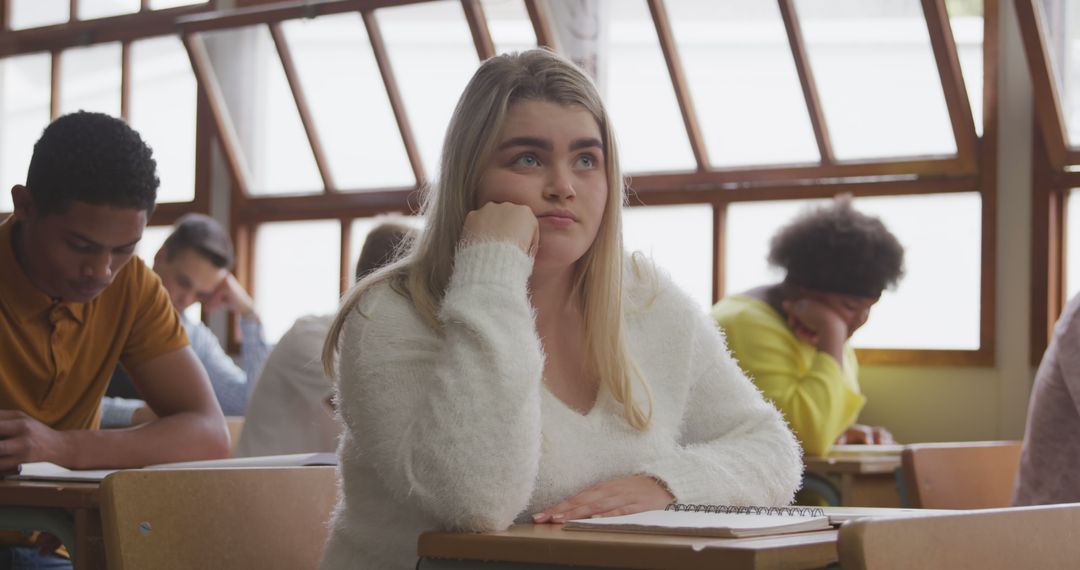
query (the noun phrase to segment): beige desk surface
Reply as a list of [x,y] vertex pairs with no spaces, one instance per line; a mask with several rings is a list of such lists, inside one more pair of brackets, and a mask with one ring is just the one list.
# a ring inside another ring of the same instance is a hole
[[418,553],[423,558],[562,565],[575,565],[602,568],[646,569],[697,569],[715,567],[735,569],[822,568],[838,560],[836,530],[753,538],[731,539],[712,539],[642,534],[565,531],[558,525],[527,525],[516,525],[503,532],[476,534],[433,532],[422,534],[419,540]]

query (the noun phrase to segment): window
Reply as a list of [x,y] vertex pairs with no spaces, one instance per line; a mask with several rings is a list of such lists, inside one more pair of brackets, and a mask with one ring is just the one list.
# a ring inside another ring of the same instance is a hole
[[[905,248],[905,275],[895,290],[886,290],[872,312],[873,317],[854,335],[853,344],[860,348],[896,348],[978,350],[980,341],[979,320],[980,300],[978,295],[981,271],[980,240],[980,199],[974,192],[945,195],[898,196],[860,198],[854,203],[857,210],[880,218]],[[783,280],[783,274],[766,263],[770,239],[776,231],[805,209],[821,205],[824,201],[789,200],[781,202],[753,202],[734,204],[728,208],[728,232],[740,239],[727,241],[725,291],[738,292]]]
[[268,342],[275,343],[291,326],[298,317],[308,314],[326,314],[335,312],[339,302],[339,287],[333,278],[313,279],[312,276],[330,276],[338,274],[340,254],[340,227],[334,221],[299,221],[262,224],[257,230],[254,290],[257,310],[263,323]]
[[[595,43],[573,49],[591,49],[634,192],[625,217],[625,245],[651,255],[705,310],[719,295],[765,279],[763,246],[778,223],[806,201],[852,192],[860,209],[881,213],[909,248],[909,272],[900,289],[880,302],[874,322],[857,338],[865,362],[988,363],[993,359],[994,304],[979,301],[992,282],[992,257],[994,180],[980,169],[995,169],[993,147],[979,145],[983,101],[994,102],[993,85],[982,85],[983,57],[997,48],[983,45],[983,29],[997,26],[996,9],[985,14],[981,0],[759,1],[611,0],[600,4]],[[282,323],[331,300],[350,279],[357,247],[374,214],[415,211],[420,185],[437,178],[440,147],[452,108],[481,56],[541,44],[562,47],[554,30],[582,25],[572,11],[550,9],[542,1],[416,2],[393,6],[326,3],[304,9],[282,3],[247,9],[241,16],[184,22],[184,33],[201,91],[227,111],[214,117],[240,191],[232,205],[239,231],[255,230],[255,298]],[[288,229],[296,242],[328,244],[309,260],[285,262],[263,250]],[[283,284],[272,284],[263,263],[307,277],[312,293],[296,296]],[[915,334],[916,313],[896,309],[901,304],[930,312],[948,302],[950,310],[931,334]],[[262,62],[254,79],[236,82],[237,57]],[[286,269],[283,263],[317,263],[326,276],[315,283],[316,268]],[[950,227],[950,248],[934,247],[935,234]],[[943,274],[950,275],[949,289],[931,285]]]
[[689,87],[698,111],[712,167],[726,167],[748,165],[816,162],[820,158],[783,22],[776,3],[753,0],[736,0],[729,2],[671,2],[669,6],[674,34],[686,72]]
[[196,84],[182,44],[177,37],[166,36],[133,42],[131,46],[131,93],[129,121],[153,149],[161,184],[158,194],[158,202],[192,202],[195,197],[196,97]]
[[713,303],[712,276],[714,272],[713,261],[713,209],[710,205],[692,204],[669,206],[645,206],[625,209],[623,218],[624,246],[628,252],[640,252],[649,258],[671,277],[672,281],[681,288],[704,309],[708,309]]
[[[5,188],[24,183],[33,145],[53,117],[80,110],[101,112],[127,119],[154,150],[161,180],[158,204],[175,202],[178,206],[159,208],[153,221],[168,224],[185,210],[206,209],[206,199],[196,200],[196,93],[193,73],[180,41],[170,35],[178,17],[212,7],[207,2],[153,3],[144,6],[137,0],[86,0],[79,2],[0,0],[0,12],[10,17],[0,23],[0,35],[6,39],[0,52],[0,177],[0,184]],[[5,189],[0,198],[0,212],[11,211],[10,197]],[[33,27],[52,26],[47,41]],[[69,12],[71,6],[78,7],[74,17]]]
[[0,59],[0,123],[3,127],[0,131],[0,212],[10,212],[12,208],[10,189],[17,184],[24,184],[34,144],[49,121],[50,105],[50,57],[46,54],[30,54]]
[[1080,30],[1077,23],[1075,3],[1058,0],[1024,0],[1016,2],[1017,14],[1032,78],[1038,129],[1033,162],[1033,199],[1032,327],[1031,355],[1033,363],[1037,362],[1052,335],[1054,324],[1069,297],[1076,291],[1078,270],[1074,254],[1067,259],[1066,254],[1076,242],[1075,211],[1072,188],[1080,187],[1080,90],[1080,68],[1076,56]]
[[820,89],[825,115],[833,140],[836,157],[843,160],[887,157],[956,154],[956,146],[922,8],[917,0],[882,2],[839,2],[827,0],[797,0],[795,4],[802,24],[810,63]]

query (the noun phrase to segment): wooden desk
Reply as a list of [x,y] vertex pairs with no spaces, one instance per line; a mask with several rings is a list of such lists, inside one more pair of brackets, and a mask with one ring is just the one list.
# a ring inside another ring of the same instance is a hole
[[736,569],[823,568],[838,560],[837,534],[835,530],[754,538],[717,539],[641,534],[563,531],[560,525],[527,525],[516,525],[503,532],[476,534],[429,532],[419,536],[418,552],[422,559],[420,570],[447,568],[526,568],[535,569],[570,566],[591,568],[654,569],[690,569],[715,568]]
[[806,471],[838,482],[842,506],[877,507],[902,507],[894,472],[901,465],[900,454],[892,455],[871,454],[863,456],[822,457],[808,456],[804,458]]
[[74,520],[75,542],[75,556],[73,560],[74,570],[104,570],[106,566],[105,552],[98,498],[99,483],[90,483],[0,480],[0,507],[60,508],[70,511]]

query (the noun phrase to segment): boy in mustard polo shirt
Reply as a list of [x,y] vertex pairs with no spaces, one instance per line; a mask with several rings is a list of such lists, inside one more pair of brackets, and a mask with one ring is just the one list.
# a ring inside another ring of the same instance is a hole
[[[152,153],[137,133],[120,120],[102,114],[81,112],[61,117],[48,126],[34,148],[25,186],[13,187],[14,214],[0,224],[0,374],[0,471],[12,470],[22,463],[48,461],[73,469],[136,467],[154,463],[226,457],[229,445],[226,425],[205,373],[194,353],[160,280],[133,253],[153,209],[158,185]],[[144,400],[161,419],[132,429],[97,431],[99,403],[117,361],[125,366]],[[0,547],[0,562],[15,549]]]

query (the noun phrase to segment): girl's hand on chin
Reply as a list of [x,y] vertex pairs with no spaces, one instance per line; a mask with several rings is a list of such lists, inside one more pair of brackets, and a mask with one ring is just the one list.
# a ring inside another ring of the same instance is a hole
[[539,242],[539,225],[535,215],[529,207],[507,202],[501,203],[489,202],[467,214],[462,233],[462,241],[467,242],[505,241],[515,244],[530,256],[535,255]]

